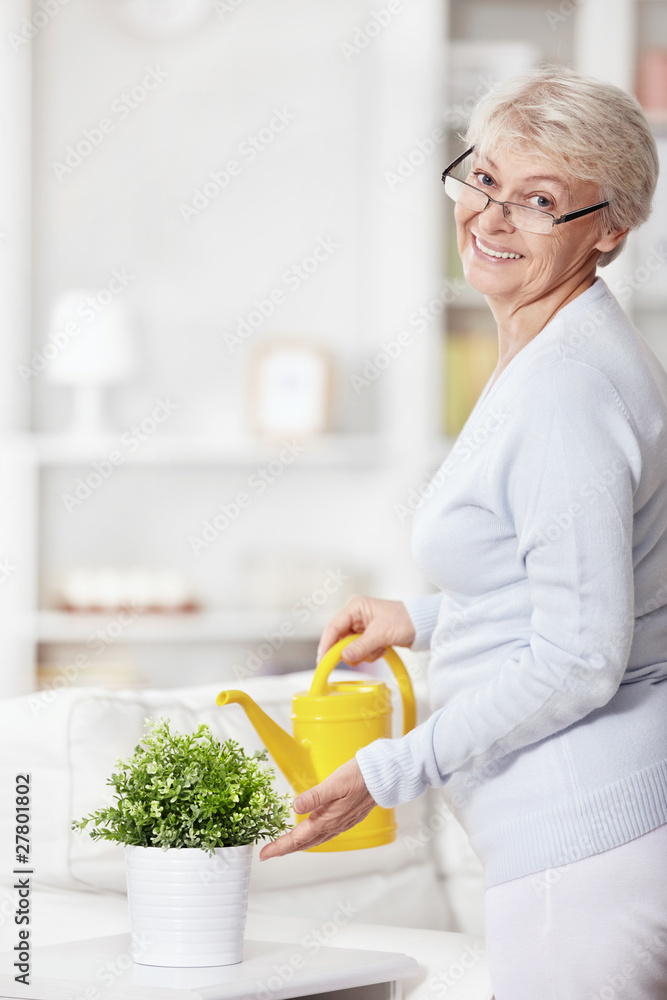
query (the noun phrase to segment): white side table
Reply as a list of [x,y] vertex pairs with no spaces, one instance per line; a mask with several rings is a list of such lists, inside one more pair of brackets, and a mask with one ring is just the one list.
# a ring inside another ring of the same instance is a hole
[[30,986],[14,981],[13,954],[5,952],[0,955],[0,997],[24,1000],[284,1000],[288,998],[335,997],[339,1000],[401,1000],[401,979],[415,975],[418,968],[416,961],[405,955],[388,952],[322,947],[316,950],[303,945],[247,940],[244,944],[244,961],[237,965],[195,969],[177,969],[137,965],[131,961],[129,933],[34,949],[31,961]]

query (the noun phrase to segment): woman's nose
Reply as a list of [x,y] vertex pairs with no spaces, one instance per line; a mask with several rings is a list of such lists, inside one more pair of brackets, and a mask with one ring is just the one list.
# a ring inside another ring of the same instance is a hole
[[514,231],[514,227],[506,216],[503,204],[492,200],[490,200],[486,207],[479,215],[481,226],[486,232],[490,233],[499,229],[506,231]]

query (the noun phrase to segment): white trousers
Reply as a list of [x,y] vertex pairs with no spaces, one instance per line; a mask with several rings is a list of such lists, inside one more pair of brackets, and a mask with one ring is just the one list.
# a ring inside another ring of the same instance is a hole
[[486,954],[495,1000],[667,1000],[667,824],[614,849],[563,866],[496,885],[485,891]]

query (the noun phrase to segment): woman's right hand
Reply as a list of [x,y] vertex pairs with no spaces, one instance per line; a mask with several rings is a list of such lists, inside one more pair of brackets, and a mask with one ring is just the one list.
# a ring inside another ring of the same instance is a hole
[[355,595],[349,599],[342,609],[331,620],[322,633],[317,654],[318,662],[331,646],[350,633],[359,633],[359,638],[347,645],[341,659],[354,666],[362,661],[372,662],[380,658],[388,646],[398,646],[409,647],[415,639],[415,630],[405,605],[401,602]]

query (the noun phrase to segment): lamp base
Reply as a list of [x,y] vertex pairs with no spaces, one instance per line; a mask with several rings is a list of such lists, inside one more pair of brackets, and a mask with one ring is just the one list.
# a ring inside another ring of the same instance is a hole
[[72,387],[73,401],[72,414],[67,430],[68,435],[79,437],[92,437],[101,435],[109,432],[104,413],[104,387],[100,385],[79,385]]

